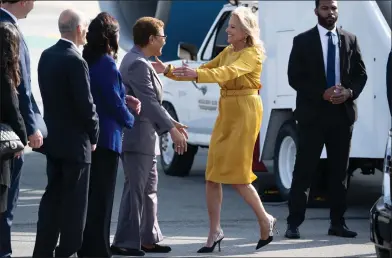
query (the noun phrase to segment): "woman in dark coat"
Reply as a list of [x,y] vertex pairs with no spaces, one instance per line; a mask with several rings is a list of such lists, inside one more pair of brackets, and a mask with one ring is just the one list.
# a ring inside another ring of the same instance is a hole
[[[27,138],[25,125],[19,109],[19,103],[16,89],[20,82],[19,67],[19,44],[20,40],[18,32],[15,26],[8,22],[1,22],[0,25],[0,123],[8,124],[19,137],[24,145],[27,146]],[[14,155],[4,156],[0,157],[0,215],[7,210],[7,196],[11,178],[11,166],[14,156],[19,156],[20,152]]]
[[136,114],[140,111],[139,101],[125,94],[125,89],[119,72],[116,65],[117,53],[119,49],[119,23],[114,17],[105,12],[101,12],[90,23],[87,35],[87,43],[84,47],[83,56],[89,67],[91,91],[99,118],[99,138],[96,149],[92,154],[90,177],[88,209],[82,247],[78,252],[79,257],[111,257],[110,242],[110,228],[117,172],[120,155],[122,148],[122,134],[123,128],[132,128],[134,123],[134,117],[128,107],[129,105]]

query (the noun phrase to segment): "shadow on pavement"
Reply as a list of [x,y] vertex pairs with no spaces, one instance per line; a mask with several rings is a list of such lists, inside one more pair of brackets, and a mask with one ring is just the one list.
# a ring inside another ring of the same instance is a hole
[[[287,204],[283,203],[264,203],[268,212],[277,217],[280,235],[276,236],[275,241],[257,253],[254,249],[259,237],[259,231],[257,221],[251,209],[230,186],[224,186],[224,198],[222,208],[222,226],[226,237],[222,243],[222,251],[219,255],[259,255],[274,256],[274,252],[279,252],[278,256],[287,256],[301,256],[315,252],[328,252],[324,248],[336,248],[340,257],[347,252],[347,256],[356,256],[361,248],[366,248],[359,254],[369,253],[369,234],[368,215],[370,207],[379,196],[381,188],[381,183],[379,179],[357,175],[353,180],[349,195],[349,208],[347,212],[347,225],[360,234],[354,239],[344,239],[327,236],[327,232],[329,225],[329,209],[307,209],[307,218],[300,229],[303,239],[295,241],[290,241],[282,237],[286,228]],[[158,214],[161,228],[165,238],[164,243],[172,245],[175,250],[169,256],[177,255],[182,257],[187,256],[201,256],[195,252],[205,243],[208,231],[208,216],[205,202],[204,181],[204,173],[203,169],[193,170],[189,177],[182,178],[166,176],[162,171],[159,175],[159,201]],[[16,245],[24,243],[32,249],[34,244],[38,208],[40,200],[46,186],[45,159],[42,154],[28,152],[26,157],[21,180],[21,192],[18,207],[15,214],[15,222],[13,228],[13,241]],[[118,175],[113,212],[111,232],[113,238],[116,229],[118,212],[124,179],[121,163],[120,165]],[[261,181],[271,180],[271,175],[258,175]],[[354,254],[346,250],[356,250]]]

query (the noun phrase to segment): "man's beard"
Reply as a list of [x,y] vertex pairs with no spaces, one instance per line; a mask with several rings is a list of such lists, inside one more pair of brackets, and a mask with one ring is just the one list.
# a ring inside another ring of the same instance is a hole
[[[317,16],[318,18],[318,23],[321,25],[326,28],[332,28],[334,27],[337,20],[337,15],[335,19],[334,20],[332,17],[324,18],[319,15]],[[332,18],[333,19],[329,19],[331,18]]]

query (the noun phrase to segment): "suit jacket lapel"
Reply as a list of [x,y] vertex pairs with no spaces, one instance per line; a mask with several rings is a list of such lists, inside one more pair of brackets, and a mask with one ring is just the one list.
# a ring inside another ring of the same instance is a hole
[[159,86],[161,90],[163,89],[163,85],[158,75],[153,67],[152,66],[152,71],[154,76],[157,80],[159,82]]
[[338,38],[339,51],[340,65],[340,74],[342,79],[343,72],[345,68],[346,64],[347,52],[346,40],[345,35],[342,30],[338,29],[337,28]]
[[[143,52],[136,46],[134,46],[131,51],[132,51],[145,59],[153,75],[151,79],[154,87],[156,91],[158,100],[160,100],[161,102],[162,96],[162,92],[163,88],[162,87],[163,85],[161,81],[156,73],[154,68],[151,63],[146,56],[144,56]],[[160,85],[157,85],[156,81],[158,81],[158,84]]]
[[[163,89],[161,81],[156,73],[154,68],[153,67],[151,63],[150,64],[150,68],[153,75],[152,82],[154,86],[156,89],[158,95],[157,96],[157,97],[161,103],[162,100],[162,93]],[[159,83],[156,83],[157,82]]]
[[0,14],[1,18],[0,20],[4,21],[5,20],[11,23],[15,26],[19,33],[21,40],[23,43],[26,49],[28,49],[27,45],[24,38],[23,34],[20,30],[19,26],[15,23],[15,21],[9,14],[4,11],[0,9]]
[[28,50],[28,47],[23,34],[20,30],[18,26],[15,24],[14,25],[17,29],[21,38],[21,39],[23,42],[26,49]]
[[319,32],[317,26],[313,28],[313,35],[314,39],[313,42],[315,43],[314,45],[316,64],[318,64],[318,66],[319,67],[315,68],[321,71],[323,75],[325,80],[326,80],[326,76],[325,73],[326,69],[324,65],[324,61],[322,45],[320,38]]

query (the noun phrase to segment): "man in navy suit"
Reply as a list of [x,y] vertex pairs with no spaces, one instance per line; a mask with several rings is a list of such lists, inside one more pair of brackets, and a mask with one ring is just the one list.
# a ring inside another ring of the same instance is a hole
[[88,22],[81,12],[67,9],[60,14],[58,25],[61,37],[56,44],[43,51],[38,63],[38,80],[44,108],[44,118],[49,132],[48,136],[44,141],[44,151],[47,161],[47,185],[39,206],[36,240],[32,257],[54,257],[69,257],[74,255],[80,248],[82,244],[87,212],[91,157],[99,138],[99,120],[90,90],[90,82],[88,65],[80,53],[79,48],[86,44],[86,37]]
[[[30,0],[1,0],[0,17],[0,22],[12,22],[20,33],[21,42],[20,47],[20,60],[21,82],[18,87],[19,107],[25,123],[27,131],[29,146],[33,148],[40,148],[43,143],[43,134],[46,135],[46,127],[32,93],[31,88],[30,63],[29,51],[26,43],[18,25],[18,20],[26,18],[28,14],[34,7],[34,1]],[[0,225],[0,257],[10,257],[12,252],[11,245],[11,228],[13,217],[17,202],[19,193],[19,186],[21,171],[24,159],[23,154],[21,157],[14,160],[12,168],[11,183],[9,191],[7,211],[1,216]]]

